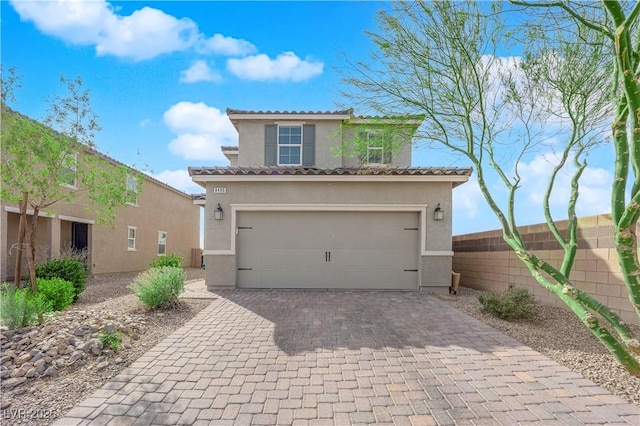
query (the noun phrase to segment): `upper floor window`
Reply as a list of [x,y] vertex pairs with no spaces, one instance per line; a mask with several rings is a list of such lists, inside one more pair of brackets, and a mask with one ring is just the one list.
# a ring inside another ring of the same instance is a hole
[[302,125],[282,125],[278,127],[278,165],[301,165],[302,151]]
[[63,156],[62,162],[59,174],[59,180],[62,185],[72,188],[77,188],[77,164],[78,152],[72,152]]
[[126,180],[126,203],[134,206],[138,206],[138,182],[135,176],[127,175]]
[[366,144],[366,152],[363,151],[361,161],[366,165],[385,165],[391,163],[391,148],[383,136],[384,135],[374,132],[364,132],[360,134]]

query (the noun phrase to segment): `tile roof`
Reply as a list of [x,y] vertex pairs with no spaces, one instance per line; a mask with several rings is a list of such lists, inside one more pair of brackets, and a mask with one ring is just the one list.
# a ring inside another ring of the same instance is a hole
[[224,151],[238,151],[239,147],[237,146],[221,146],[221,150]]
[[192,200],[197,201],[205,201],[206,199],[206,193],[201,193],[197,194],[191,194],[191,196]]
[[[102,152],[98,151],[95,147],[80,143],[79,146],[82,147],[83,151],[90,155],[93,155],[114,165],[119,166],[123,166],[134,172],[139,173],[146,179],[162,186],[176,193],[185,197],[190,197],[190,195],[183,191],[173,187],[172,186],[153,177],[146,172],[141,171],[118,160]],[[65,135],[50,127],[36,120],[10,108],[11,107],[6,107],[6,109],[3,113],[13,114],[25,120],[28,120],[41,126],[45,129],[54,133],[57,134]]]
[[427,167],[391,168],[379,167],[352,167],[330,168],[319,168],[296,166],[279,167],[267,166],[253,167],[239,166],[237,167],[189,167],[188,169],[190,176],[235,175],[343,175],[347,176],[370,175],[406,175],[439,176],[443,175],[454,176],[470,176],[473,168]]
[[226,111],[227,115],[236,114],[267,114],[290,115],[350,115],[354,113],[352,108],[343,110],[327,111],[283,111],[275,110],[273,111],[269,110],[265,111],[259,110],[244,110],[227,108]]

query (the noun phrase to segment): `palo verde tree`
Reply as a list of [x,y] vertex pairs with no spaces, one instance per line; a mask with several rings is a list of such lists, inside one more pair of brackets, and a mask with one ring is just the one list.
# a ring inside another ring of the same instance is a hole
[[[582,25],[571,28],[546,28],[539,22],[531,22],[525,32],[502,24],[510,21],[498,2],[490,5],[471,2],[418,2],[394,2],[392,11],[379,13],[379,32],[370,34],[376,47],[371,61],[351,64],[351,73],[345,79],[350,88],[345,96],[379,114],[423,115],[425,119],[417,134],[419,140],[450,151],[468,159],[474,167],[481,192],[501,225],[504,239],[538,283],[563,301],[632,375],[640,376],[640,344],[629,327],[606,306],[574,286],[570,278],[578,244],[576,205],[580,191],[580,178],[586,167],[589,150],[607,141],[602,118],[613,113],[609,90],[615,90],[614,70],[610,60],[610,46],[602,35]],[[516,196],[523,183],[522,168],[524,162],[543,150],[548,151],[553,170],[546,185],[543,208],[548,227],[565,252],[560,266],[540,258],[528,248],[517,227],[516,214]],[[561,173],[571,175],[570,195],[566,208],[568,228],[565,233],[558,228],[551,214],[550,197]],[[518,57],[499,57],[500,48],[519,41],[521,36],[529,36],[529,42]],[[502,199],[490,185],[491,177],[502,183],[506,196]],[[637,218],[637,199],[634,213],[618,214],[635,225],[630,214]],[[638,289],[631,284],[632,302],[637,305]],[[618,183],[618,192],[627,185]]]
[[[83,88],[81,77],[69,80],[61,76],[61,82],[66,86],[67,92],[65,96],[57,96],[49,100],[48,113],[42,124],[9,108],[6,102],[13,99],[13,89],[20,81],[13,68],[2,78],[2,125],[1,168],[0,172],[2,185],[0,196],[4,201],[18,203],[21,214],[20,231],[24,232],[24,244],[18,244],[19,248],[25,247],[29,269],[30,286],[37,293],[37,282],[35,274],[36,240],[39,213],[53,209],[57,203],[74,202],[82,204],[96,217],[96,223],[109,223],[114,219],[117,208],[126,206],[132,190],[137,193],[141,183],[141,177],[131,169],[108,159],[96,151],[93,139],[95,132],[100,130],[97,119],[90,106],[89,90]],[[27,207],[32,210],[30,223],[27,223]],[[19,250],[16,260],[22,258]],[[19,281],[19,269],[15,274]]]

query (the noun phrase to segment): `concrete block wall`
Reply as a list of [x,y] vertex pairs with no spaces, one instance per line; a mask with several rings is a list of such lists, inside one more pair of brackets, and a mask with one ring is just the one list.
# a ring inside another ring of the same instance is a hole
[[[460,285],[479,290],[498,293],[506,291],[510,284],[529,289],[543,304],[566,307],[557,297],[537,283],[531,276],[528,270],[503,241],[501,229],[457,236],[453,236],[453,270],[462,274]],[[628,297],[628,291],[623,281],[616,255],[613,237],[614,232],[610,215],[584,217],[578,220],[578,248],[574,268],[570,277],[576,287],[589,294],[609,307],[627,322],[640,325],[640,320],[634,311]],[[545,223],[518,228],[532,253],[556,267],[560,266],[563,252]],[[558,222],[558,228],[566,235],[567,221]]]

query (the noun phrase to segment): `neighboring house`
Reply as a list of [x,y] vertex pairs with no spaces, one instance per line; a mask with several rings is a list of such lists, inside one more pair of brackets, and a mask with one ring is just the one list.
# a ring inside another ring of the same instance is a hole
[[312,288],[414,290],[424,287],[449,287],[452,259],[451,214],[452,188],[467,181],[471,173],[471,168],[411,167],[411,140],[421,122],[420,116],[404,120],[393,118],[355,117],[352,110],[317,112],[244,111],[228,109],[227,115],[239,133],[239,146],[221,148],[231,163],[231,167],[190,167],[189,172],[194,182],[206,188],[204,252],[207,288]]
[[[70,252],[86,250],[88,270],[92,274],[98,274],[147,270],[150,261],[166,253],[181,253],[184,257],[184,266],[192,266],[192,250],[199,249],[199,234],[200,218],[199,207],[193,204],[191,196],[142,173],[143,181],[140,189],[136,179],[126,178],[129,191],[129,205],[116,211],[116,217],[112,225],[97,225],[95,216],[81,196],[72,203],[62,201],[41,212],[38,221],[36,263],[43,263],[53,258],[63,257]],[[19,210],[17,205],[1,201],[0,217],[1,277],[3,281],[15,277],[16,245],[18,238]],[[94,150],[87,150],[88,155],[96,155],[113,164],[122,164]],[[27,274],[26,255],[23,259],[23,274]],[[33,210],[28,210],[29,215],[33,214]],[[73,178],[68,182],[73,184]]]

